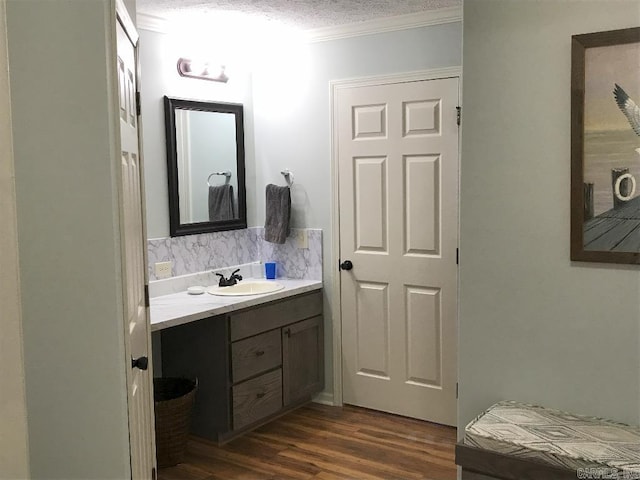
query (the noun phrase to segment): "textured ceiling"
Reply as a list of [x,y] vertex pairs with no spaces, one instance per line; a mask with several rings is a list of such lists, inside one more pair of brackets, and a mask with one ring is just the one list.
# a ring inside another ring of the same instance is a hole
[[370,20],[406,14],[416,13],[439,8],[458,6],[462,5],[462,0],[137,0],[137,12],[165,18],[170,20],[187,16],[200,16],[220,11],[244,14],[282,23],[302,29],[311,29],[349,24]]

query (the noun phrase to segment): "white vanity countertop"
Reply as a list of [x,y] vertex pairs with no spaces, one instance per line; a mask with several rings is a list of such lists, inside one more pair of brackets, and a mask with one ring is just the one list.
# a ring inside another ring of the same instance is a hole
[[218,296],[207,293],[196,295],[189,294],[185,291],[177,293],[150,298],[151,331],[156,331],[213,316],[222,314],[272,301],[315,290],[322,289],[322,282],[317,280],[283,279],[278,278],[276,282],[282,284],[285,288],[275,292],[258,295],[244,296]]

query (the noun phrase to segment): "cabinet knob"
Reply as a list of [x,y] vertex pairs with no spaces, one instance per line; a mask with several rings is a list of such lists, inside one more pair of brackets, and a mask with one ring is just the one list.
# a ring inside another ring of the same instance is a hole
[[259,398],[263,398],[266,394],[267,393],[261,392],[256,394],[256,398],[261,399]]
[[288,337],[290,337],[291,333],[291,329],[289,328],[288,328],[284,330],[284,334]]
[[265,353],[265,351],[263,350],[259,350],[255,352],[255,355],[259,357],[260,356],[264,355]]
[[148,359],[145,355],[136,359],[132,359],[132,368],[137,368],[144,371],[148,369]]

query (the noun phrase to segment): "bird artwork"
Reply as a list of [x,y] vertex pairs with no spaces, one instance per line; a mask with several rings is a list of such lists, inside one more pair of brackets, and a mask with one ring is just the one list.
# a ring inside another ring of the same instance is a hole
[[[613,92],[616,103],[627,119],[633,131],[640,137],[640,108],[616,82],[615,87]],[[640,148],[635,149],[640,155]]]

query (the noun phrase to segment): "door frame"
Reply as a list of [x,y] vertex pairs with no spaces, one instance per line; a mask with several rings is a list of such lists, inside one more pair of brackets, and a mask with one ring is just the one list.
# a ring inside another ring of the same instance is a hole
[[[145,313],[148,326],[147,345],[148,369],[151,383],[148,401],[144,405],[151,420],[148,426],[147,433],[150,441],[152,454],[152,476],[154,480],[157,476],[157,467],[155,437],[155,428],[153,404],[153,368],[150,323],[150,313],[148,297],[148,263],[146,215],[146,197],[144,187],[144,157],[142,145],[142,134],[143,130],[142,117],[138,111],[136,120],[137,124],[138,156],[140,164],[140,187],[143,237],[139,240],[143,243],[142,248],[144,269],[143,274],[146,303]],[[113,23],[114,40],[113,49],[115,58],[117,36],[116,31],[118,22],[134,47],[136,93],[139,94],[140,88],[139,35],[136,27],[123,0],[111,0],[114,14]],[[128,446],[131,474],[133,478],[133,457],[134,451],[131,439],[133,408],[130,400],[131,362],[132,358],[128,342],[129,329],[126,314],[126,304],[123,304],[122,328],[125,356],[123,360],[126,374],[127,420],[129,431]],[[124,228],[122,224],[123,202],[121,168],[118,168],[118,213],[120,217],[120,245],[124,246],[123,236]],[[116,115],[116,125],[115,129],[118,148],[121,144],[120,117]],[[117,78],[114,82],[115,89],[113,93],[115,101],[119,102],[119,96]],[[121,272],[124,278],[125,267],[123,263]],[[116,102],[115,108],[117,112],[120,106]],[[138,105],[139,99],[137,98],[133,101]],[[121,299],[126,302],[124,294]]]
[[[330,275],[332,281],[329,302],[331,307],[333,358],[333,406],[343,406],[342,349],[341,278],[338,270],[340,246],[339,186],[338,145],[338,106],[336,100],[339,91],[348,88],[385,85],[430,80],[453,78],[458,78],[459,82],[458,93],[458,105],[461,105],[462,77],[462,67],[447,67],[443,68],[432,69],[387,75],[382,75],[330,81],[331,135],[331,223],[332,229],[330,254],[328,258],[331,266]],[[458,185],[460,182],[460,148],[458,148]],[[458,277],[458,292],[456,296],[456,324],[458,315],[459,275]],[[459,212],[457,221],[459,238],[460,225]],[[459,145],[461,136],[459,128],[458,141]]]

